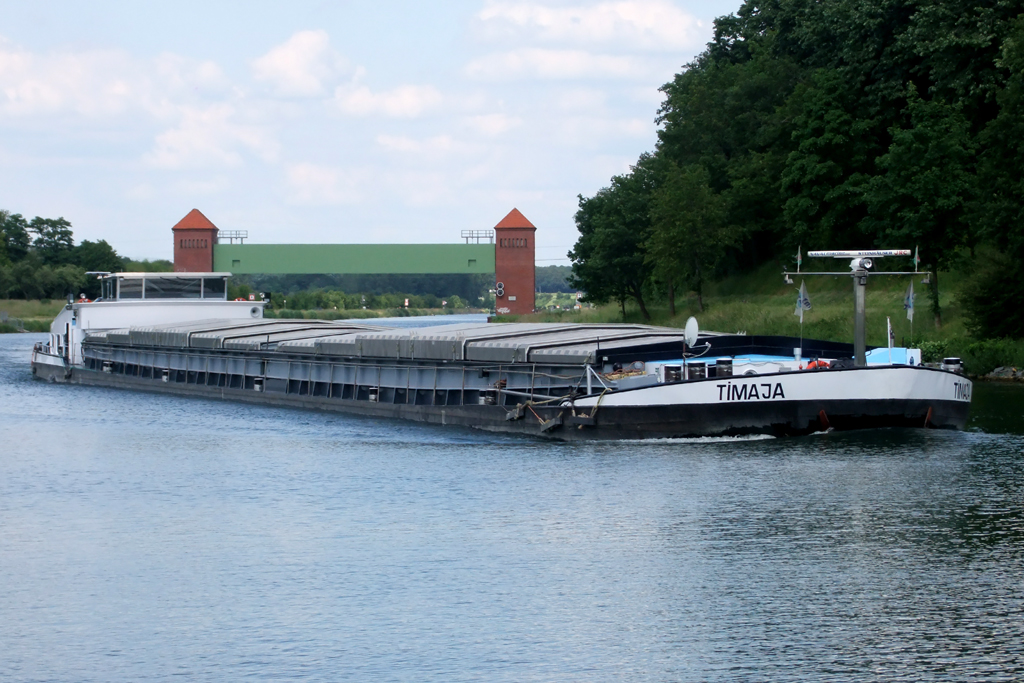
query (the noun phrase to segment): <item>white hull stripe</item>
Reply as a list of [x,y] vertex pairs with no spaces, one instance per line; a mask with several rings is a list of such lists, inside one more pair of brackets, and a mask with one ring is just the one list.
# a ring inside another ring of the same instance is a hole
[[[607,394],[599,400],[601,406],[697,405],[783,401],[844,400],[937,400],[971,402],[972,382],[961,375],[926,368],[906,367],[887,367],[866,369],[810,371],[753,376],[738,376],[651,386],[645,388]],[[575,406],[584,407],[597,405],[597,395],[575,400]]]

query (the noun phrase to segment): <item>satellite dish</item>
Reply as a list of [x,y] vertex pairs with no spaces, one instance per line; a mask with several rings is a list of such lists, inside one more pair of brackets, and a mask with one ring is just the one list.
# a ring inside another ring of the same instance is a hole
[[684,332],[684,336],[687,346],[692,347],[696,344],[699,330],[697,320],[691,316],[687,321]]

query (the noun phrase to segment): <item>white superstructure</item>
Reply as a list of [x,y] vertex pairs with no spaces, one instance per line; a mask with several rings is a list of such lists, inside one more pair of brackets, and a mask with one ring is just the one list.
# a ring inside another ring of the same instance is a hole
[[126,273],[101,274],[103,296],[95,301],[81,300],[69,302],[51,324],[49,343],[34,355],[34,361],[74,366],[82,363],[81,345],[87,332],[138,326],[186,322],[208,319],[249,320],[263,318],[263,300],[227,301],[227,281],[231,274],[223,272],[197,273]]

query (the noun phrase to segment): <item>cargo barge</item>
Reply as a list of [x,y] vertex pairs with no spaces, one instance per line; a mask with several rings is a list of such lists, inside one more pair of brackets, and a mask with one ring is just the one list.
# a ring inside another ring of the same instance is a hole
[[263,319],[263,301],[226,301],[225,274],[122,274],[104,275],[104,299],[70,303],[54,322],[50,339],[33,350],[32,372],[41,379],[463,426],[564,440],[660,438],[750,434],[797,435],[821,430],[889,427],[964,429],[970,405],[971,382],[957,373],[918,365],[886,363],[855,367],[850,360],[853,345],[803,340],[786,337],[764,337],[626,324],[469,323],[400,330],[355,322]]

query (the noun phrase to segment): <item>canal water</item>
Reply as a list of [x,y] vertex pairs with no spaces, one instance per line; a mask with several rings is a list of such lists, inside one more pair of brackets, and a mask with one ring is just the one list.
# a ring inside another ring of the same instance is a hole
[[30,378],[29,348],[41,335],[0,335],[0,681],[338,680],[371,681],[1008,681],[1024,679],[1024,397],[1021,386],[977,384],[970,432],[908,431],[827,434],[791,439],[558,444],[474,431],[104,389],[49,385]]

